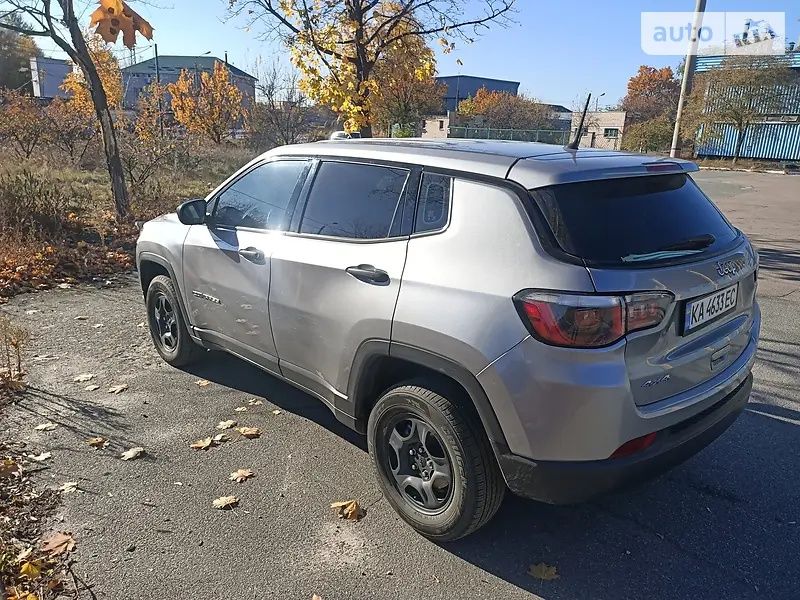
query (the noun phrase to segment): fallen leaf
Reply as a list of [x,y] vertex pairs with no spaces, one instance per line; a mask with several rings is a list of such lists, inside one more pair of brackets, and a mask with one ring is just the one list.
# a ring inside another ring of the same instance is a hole
[[272,411],[273,416],[274,415],[278,415],[281,414],[281,410],[277,409],[276,409]]
[[229,438],[224,434],[218,434],[214,436],[213,435],[212,441],[216,444],[217,444],[229,441]]
[[146,325],[147,324],[143,321],[139,323],[138,322],[137,327],[142,328],[144,328]]
[[528,574],[536,578],[544,581],[548,581],[556,579],[560,577],[555,566],[548,565],[542,562],[543,563],[533,564],[529,566]]
[[190,444],[190,447],[196,450],[206,450],[212,446],[213,442],[211,436],[206,438],[200,439]]
[[19,570],[20,575],[26,577],[31,580],[35,579],[39,577],[41,573],[41,569],[36,561],[26,561],[21,564]]
[[212,504],[214,508],[222,510],[229,509],[233,508],[237,506],[239,502],[238,498],[234,496],[224,496],[218,498],[214,500]]
[[322,600],[322,599],[319,595],[315,594],[313,594],[311,600]]
[[100,388],[100,386],[96,384],[92,384],[83,388],[85,392],[86,391],[94,391]]
[[89,317],[85,315],[80,315],[75,317],[75,320],[81,321],[85,321],[89,319]]
[[128,385],[126,384],[119,384],[117,385],[112,386],[106,391],[109,393],[115,394],[116,395],[128,389]]
[[38,455],[32,455],[30,454],[26,456],[29,458],[37,462],[42,462],[52,457],[52,453],[48,451],[45,452],[43,452]]
[[204,387],[209,386],[211,382],[205,379],[201,379],[197,381],[196,380],[195,384],[200,387]]
[[234,409],[237,412],[243,412],[247,411],[247,407],[243,406],[241,406]]
[[52,556],[56,556],[73,550],[75,546],[75,541],[71,534],[66,532],[55,532],[43,540],[42,550]]
[[78,490],[78,482],[66,482],[57,489],[62,493],[65,494],[74,492]]
[[245,481],[254,476],[254,472],[249,469],[238,469],[238,470],[230,474],[229,478],[233,481],[240,483]]
[[33,548],[32,547],[28,547],[20,552],[17,556],[16,559],[16,563],[20,563],[27,559],[27,557],[31,555],[32,554]]
[[73,286],[71,284],[67,283],[61,283],[57,285],[58,288],[63,289],[69,289]]
[[221,430],[230,429],[236,426],[237,422],[233,420],[228,420],[224,421],[220,421],[216,427],[217,430]]
[[260,438],[261,432],[258,428],[254,427],[240,427],[236,429],[241,435],[249,439]]
[[95,376],[94,374],[90,373],[83,373],[78,375],[72,380],[75,382],[86,382],[94,378]]
[[101,436],[91,437],[93,438],[88,439],[86,443],[91,447],[96,448],[104,448],[108,443],[108,439]]
[[7,459],[0,460],[0,478],[5,477],[10,477],[15,476],[21,473],[21,469],[20,465],[10,458],[5,458]]
[[359,504],[357,500],[349,500],[345,501],[342,501],[331,503],[330,507],[336,510],[338,518],[357,521],[365,516],[366,512]]
[[31,315],[35,314],[39,312],[39,310],[35,309],[28,309],[30,310],[26,310],[25,313],[27,315]]
[[56,429],[57,425],[55,423],[49,422],[48,423],[44,423],[36,426],[33,428],[38,431],[51,431],[55,429]]
[[122,453],[121,458],[123,460],[131,460],[136,459],[140,457],[145,454],[144,448],[140,447],[134,447]]
[[100,323],[98,323],[91,326],[94,328],[100,328],[104,327],[104,324]]
[[263,401],[262,401],[258,399],[251,399],[248,401],[248,405],[252,406],[256,406],[263,405]]

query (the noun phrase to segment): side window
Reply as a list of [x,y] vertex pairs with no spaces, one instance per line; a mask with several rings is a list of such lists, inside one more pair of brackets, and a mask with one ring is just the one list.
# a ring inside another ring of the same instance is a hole
[[429,173],[424,173],[421,182],[419,199],[417,207],[414,233],[438,230],[446,225],[448,217],[450,198],[451,178],[447,176]]
[[399,204],[409,173],[408,169],[370,165],[339,162],[323,162],[320,166],[309,195],[300,225],[300,232],[356,239],[380,239],[388,237],[394,220],[401,218]]
[[291,205],[302,175],[309,161],[297,160],[280,160],[263,164],[253,169],[237,180],[218,196],[214,210],[214,224],[231,227],[246,227],[275,230],[286,230],[289,225],[289,216],[286,211],[291,209]]

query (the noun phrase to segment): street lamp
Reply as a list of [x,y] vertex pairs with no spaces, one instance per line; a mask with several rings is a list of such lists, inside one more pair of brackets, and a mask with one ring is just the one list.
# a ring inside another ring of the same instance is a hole
[[605,91],[595,98],[595,112],[598,112],[599,106],[599,98],[600,98],[606,95]]

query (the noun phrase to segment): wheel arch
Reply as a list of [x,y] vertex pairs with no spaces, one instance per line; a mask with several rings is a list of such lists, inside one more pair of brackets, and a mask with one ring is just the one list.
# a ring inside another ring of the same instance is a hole
[[381,393],[393,385],[417,377],[434,376],[456,384],[461,389],[476,411],[495,454],[498,457],[509,452],[506,440],[488,397],[476,377],[464,366],[448,358],[418,347],[382,340],[367,340],[361,344],[356,354],[349,378],[347,400],[353,419],[351,426],[361,433],[365,432],[370,412]]
[[179,281],[172,266],[167,259],[155,253],[145,251],[139,253],[137,258],[139,279],[143,294],[146,298],[148,288],[153,279],[159,275],[165,275],[170,278],[177,293],[178,299],[182,313],[191,332],[191,324],[184,297],[182,290],[182,282]]

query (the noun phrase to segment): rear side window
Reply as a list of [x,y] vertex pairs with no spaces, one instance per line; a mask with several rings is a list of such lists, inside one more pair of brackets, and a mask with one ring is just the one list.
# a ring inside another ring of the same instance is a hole
[[306,233],[358,239],[380,239],[388,237],[394,220],[400,218],[399,204],[409,172],[405,169],[372,165],[337,162],[323,162],[320,166],[309,195],[300,225],[300,233]]
[[738,235],[709,199],[703,194],[691,178],[684,174],[663,175],[601,180],[552,186],[533,190],[531,195],[543,213],[557,242],[563,251],[594,265],[631,265],[676,260],[722,249],[737,239]]
[[416,233],[441,229],[446,225],[449,211],[451,178],[443,175],[425,173],[422,178],[416,216],[415,229]]

